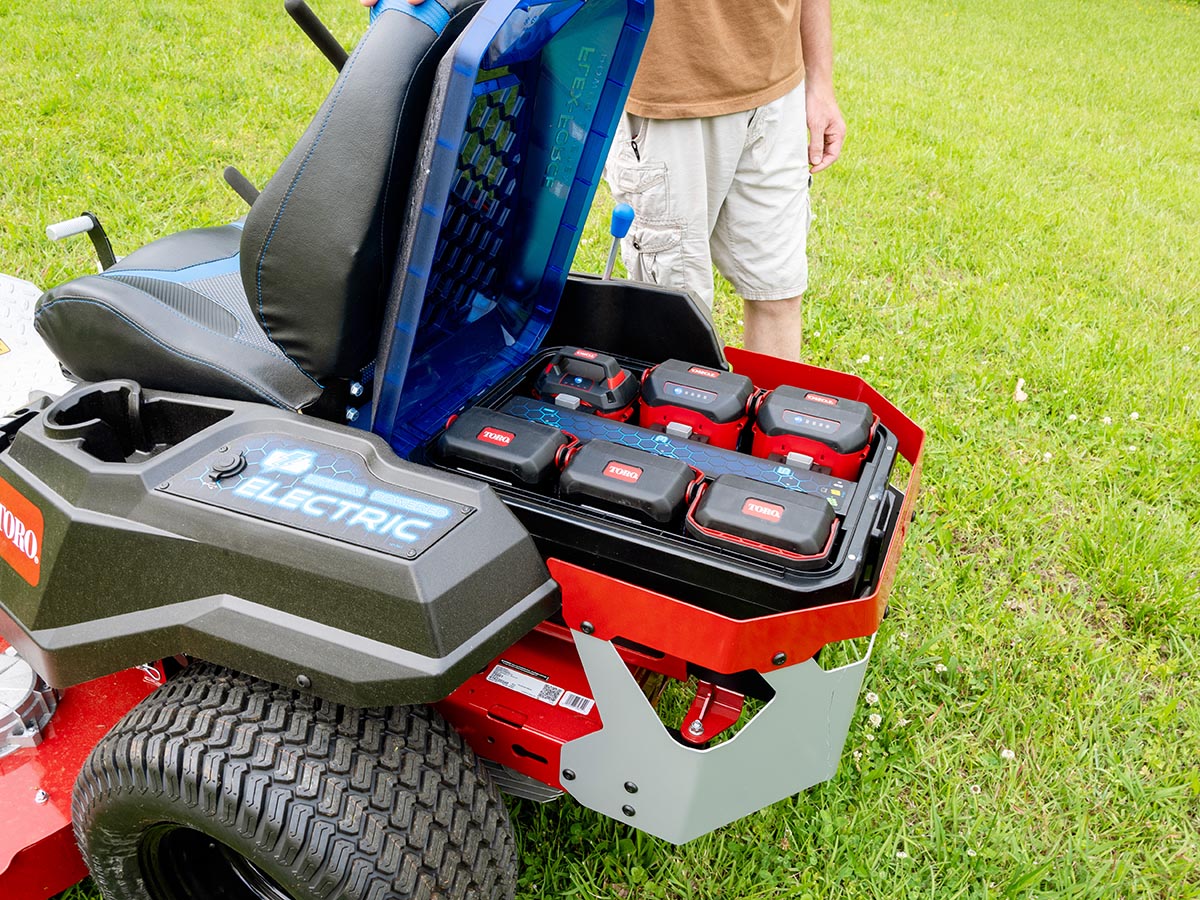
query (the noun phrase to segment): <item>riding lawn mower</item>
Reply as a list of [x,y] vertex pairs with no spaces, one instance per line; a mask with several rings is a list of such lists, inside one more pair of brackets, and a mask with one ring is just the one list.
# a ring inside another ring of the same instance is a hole
[[[0,428],[0,897],[46,898],[90,874],[106,899],[512,897],[517,877],[514,835],[502,794],[539,802],[575,802],[666,841],[684,843],[834,776],[917,494],[924,432],[859,377],[723,347],[708,314],[690,293],[569,271],[650,23],[650,0],[381,0],[361,41],[348,55],[299,0],[287,7],[340,73],[302,138],[261,191],[231,170],[226,177],[251,206],[237,222],[168,235],[118,259],[94,214],[52,227],[52,234],[88,233],[102,267],[43,293],[29,313],[35,336],[9,351],[8,372],[50,372],[50,381],[24,384]],[[866,650],[837,666],[830,648],[857,638]]]

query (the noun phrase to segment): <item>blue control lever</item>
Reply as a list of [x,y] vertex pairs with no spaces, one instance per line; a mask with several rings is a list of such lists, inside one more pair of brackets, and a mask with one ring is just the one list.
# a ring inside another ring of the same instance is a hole
[[633,207],[626,203],[619,203],[614,207],[611,217],[609,230],[613,239],[603,275],[603,280],[610,280],[617,256],[620,240],[626,236],[635,218],[635,213]]

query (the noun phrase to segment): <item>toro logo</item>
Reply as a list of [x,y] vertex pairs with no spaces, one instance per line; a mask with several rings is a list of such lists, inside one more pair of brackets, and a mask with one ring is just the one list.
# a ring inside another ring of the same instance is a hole
[[709,378],[716,379],[720,377],[720,373],[715,371],[710,370],[696,366],[693,366],[687,370],[690,374],[694,374]]
[[629,483],[636,483],[640,478],[643,473],[642,469],[637,467],[625,464],[615,461],[610,461],[603,471],[602,475]]
[[838,402],[837,399],[809,392],[805,395],[805,399],[825,405],[830,406],[837,406]]
[[783,506],[752,498],[745,501],[742,508],[742,513],[751,516],[773,523],[777,523],[781,521],[784,510]]
[[7,563],[30,585],[36,587],[40,579],[40,556],[43,534],[43,518],[40,510],[31,503],[4,480],[0,478],[0,557]]
[[509,446],[516,436],[512,433],[488,426],[483,428],[477,437],[478,440],[500,446]]
[[586,359],[592,360],[597,359],[598,353],[596,352],[584,349],[576,349],[573,355],[579,357]]

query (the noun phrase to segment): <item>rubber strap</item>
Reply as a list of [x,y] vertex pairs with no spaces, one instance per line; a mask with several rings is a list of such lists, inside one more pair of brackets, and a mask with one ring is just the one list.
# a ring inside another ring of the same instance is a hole
[[385,12],[391,10],[398,11],[417,19],[431,28],[436,34],[440,35],[450,20],[450,14],[442,5],[434,0],[428,0],[418,5],[412,5],[406,0],[381,0],[370,10],[370,19],[372,23]]

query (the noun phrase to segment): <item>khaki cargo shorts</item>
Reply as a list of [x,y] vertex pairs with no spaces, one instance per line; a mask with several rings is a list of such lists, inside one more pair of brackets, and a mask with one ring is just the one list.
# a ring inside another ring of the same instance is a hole
[[646,119],[624,114],[606,164],[605,176],[617,201],[632,204],[637,218],[622,245],[622,257],[632,279],[694,291],[711,309],[713,298],[713,263],[743,299],[766,301],[790,298],[804,293],[808,279],[806,248],[811,219],[804,84],[781,98],[754,110],[714,117],[683,119]]

